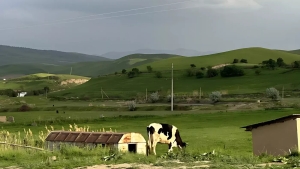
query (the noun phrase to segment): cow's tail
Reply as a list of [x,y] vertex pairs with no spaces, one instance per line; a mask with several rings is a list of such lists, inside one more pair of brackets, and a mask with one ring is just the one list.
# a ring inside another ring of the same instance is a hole
[[149,155],[151,148],[153,144],[153,134],[152,136],[150,127],[147,127],[148,141],[147,145],[148,143],[147,147],[147,155]]

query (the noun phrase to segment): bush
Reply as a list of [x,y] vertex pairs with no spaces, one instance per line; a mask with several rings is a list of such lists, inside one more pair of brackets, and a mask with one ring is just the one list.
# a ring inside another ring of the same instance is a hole
[[214,103],[220,101],[222,95],[219,91],[216,91],[212,92],[209,96],[210,100],[214,102]]
[[196,77],[199,78],[203,78],[204,77],[204,73],[201,71],[197,71],[196,73]]
[[203,71],[205,71],[207,69],[204,67],[199,68]]
[[26,111],[30,111],[31,109],[28,105],[24,104],[26,105],[22,105],[19,109],[19,111],[26,112]]
[[195,75],[195,70],[191,69],[187,69],[186,72],[188,77],[191,77]]
[[257,69],[256,71],[255,69],[255,74],[258,75],[261,73],[261,70]]
[[158,92],[155,92],[151,94],[150,97],[151,102],[154,103],[158,101],[159,100],[159,96]]
[[128,74],[128,78],[132,78],[135,77],[135,72],[131,71],[129,72],[128,72],[127,76]]
[[240,61],[238,59],[234,59],[233,62],[234,63],[238,63]]
[[126,73],[126,69],[122,69],[122,74],[125,74]]
[[[171,102],[171,95],[170,93],[167,97],[167,101],[170,102]],[[175,95],[173,93],[173,103],[175,99]]]
[[158,78],[162,78],[162,73],[160,71],[156,71],[155,74],[156,77]]
[[268,88],[266,89],[266,93],[267,97],[271,98],[273,100],[279,100],[280,98],[279,92],[276,88],[272,87],[270,88]]
[[228,77],[243,76],[244,74],[244,70],[234,65],[230,66],[226,66],[222,69],[220,73],[222,77]]
[[260,67],[258,65],[254,65],[253,68],[255,69]]
[[131,101],[127,103],[129,110],[130,111],[135,111],[136,109],[136,105],[135,101]]
[[218,71],[215,69],[211,69],[211,68],[207,70],[207,77],[209,78],[214,77],[218,75]]
[[243,63],[247,63],[249,62],[245,59],[241,59],[240,62]]
[[149,73],[151,73],[153,69],[151,66],[147,66],[147,69]]
[[196,67],[196,65],[194,64],[190,64],[191,69],[192,68]]

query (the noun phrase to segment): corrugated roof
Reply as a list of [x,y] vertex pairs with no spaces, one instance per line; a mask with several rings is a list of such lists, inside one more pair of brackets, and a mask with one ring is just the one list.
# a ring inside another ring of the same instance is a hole
[[45,140],[48,141],[68,142],[72,142],[89,143],[93,143],[108,144],[110,143],[115,144],[119,142],[122,137],[125,133],[118,133],[98,132],[84,132],[64,131],[52,131],[47,137]]
[[246,128],[245,132],[246,131],[252,131],[252,129],[260,127],[266,125],[270,125],[270,124],[282,122],[293,119],[300,118],[300,114],[293,114],[291,115],[285,116],[283,117],[268,121],[263,122],[250,125],[242,127],[240,128]]

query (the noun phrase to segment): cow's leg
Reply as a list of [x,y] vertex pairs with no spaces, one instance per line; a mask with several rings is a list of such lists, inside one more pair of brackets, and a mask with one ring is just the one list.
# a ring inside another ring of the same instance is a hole
[[168,153],[173,151],[172,146],[173,148],[172,142],[169,143],[169,148]]
[[154,141],[152,147],[153,145],[152,149],[153,147],[153,152],[155,156],[156,154],[156,149],[157,141]]

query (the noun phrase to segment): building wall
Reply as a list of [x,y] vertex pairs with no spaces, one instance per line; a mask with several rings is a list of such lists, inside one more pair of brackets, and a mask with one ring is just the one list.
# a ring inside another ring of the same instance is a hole
[[146,155],[146,143],[138,143],[137,146],[137,152],[138,154],[142,154]]
[[5,122],[3,123],[7,122],[6,116],[0,116],[0,122]]
[[254,155],[259,155],[263,153],[267,153],[268,154],[277,156],[278,155],[283,155],[287,153],[289,153],[289,149],[293,149],[299,146],[297,137],[298,133],[297,129],[298,123],[297,125],[297,120],[291,120],[293,119],[283,122],[276,123],[264,126],[259,127],[252,130],[253,146],[253,151]]

